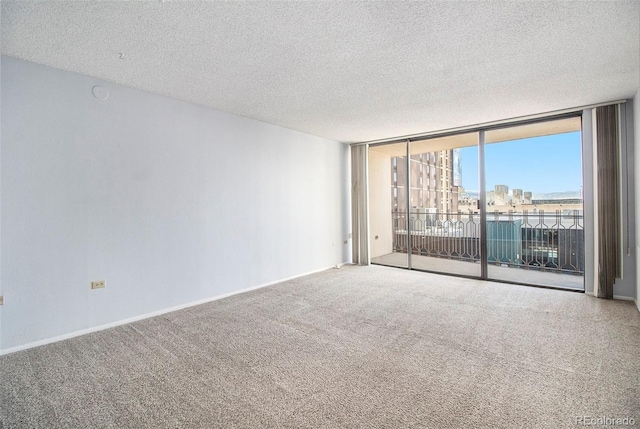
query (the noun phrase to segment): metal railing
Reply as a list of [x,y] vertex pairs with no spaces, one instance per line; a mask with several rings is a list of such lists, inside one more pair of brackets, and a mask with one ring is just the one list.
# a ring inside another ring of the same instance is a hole
[[[489,264],[516,268],[584,275],[584,247],[583,216],[578,210],[550,213],[542,211],[531,213],[526,210],[522,212],[487,213],[487,259]],[[411,254],[473,262],[480,262],[480,215],[471,213],[450,213],[416,209],[410,211],[409,218],[404,211],[392,211],[393,247],[395,252],[407,253],[407,220],[411,230]]]

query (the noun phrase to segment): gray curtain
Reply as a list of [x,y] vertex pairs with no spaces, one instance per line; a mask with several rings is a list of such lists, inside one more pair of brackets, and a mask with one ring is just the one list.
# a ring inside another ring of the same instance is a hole
[[616,278],[621,278],[621,263],[620,244],[621,236],[620,213],[620,139],[618,125],[618,105],[596,107],[596,144],[597,188],[597,203],[598,223],[597,227],[598,241],[598,274],[596,292],[597,297],[609,299],[613,298],[613,286]]
[[368,145],[351,146],[352,186],[351,190],[352,206],[352,228],[353,240],[352,257],[353,263],[360,265],[369,265],[369,231],[368,196]]

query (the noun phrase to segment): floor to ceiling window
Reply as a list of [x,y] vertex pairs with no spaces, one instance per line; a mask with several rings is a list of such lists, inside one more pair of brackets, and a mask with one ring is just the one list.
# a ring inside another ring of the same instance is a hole
[[573,117],[493,128],[395,143],[369,146],[370,238],[372,263],[413,269],[527,284],[578,289],[583,289],[584,263],[583,209],[582,202],[581,117]]
[[370,244],[372,261],[384,265],[400,267],[408,267],[409,252],[408,219],[406,210],[407,194],[407,143],[397,143],[369,148],[369,200]]
[[487,277],[491,279],[576,289],[583,289],[584,268],[584,254],[581,140],[580,132],[581,122],[579,117],[531,124],[486,131],[485,136],[485,175],[486,179],[485,198],[487,246]]

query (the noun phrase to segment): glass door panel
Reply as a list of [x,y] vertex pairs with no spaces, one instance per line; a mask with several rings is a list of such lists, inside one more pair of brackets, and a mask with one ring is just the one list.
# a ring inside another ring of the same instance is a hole
[[371,262],[376,264],[408,268],[407,208],[407,176],[406,165],[407,143],[402,143],[369,147],[369,205]]
[[581,141],[581,117],[563,119],[503,128],[485,132],[487,278],[520,283],[584,290],[584,254]]
[[479,190],[478,181],[478,134],[475,132],[410,142],[410,158],[409,217],[411,257],[411,267],[415,269],[476,277],[481,275],[480,215],[478,207]]

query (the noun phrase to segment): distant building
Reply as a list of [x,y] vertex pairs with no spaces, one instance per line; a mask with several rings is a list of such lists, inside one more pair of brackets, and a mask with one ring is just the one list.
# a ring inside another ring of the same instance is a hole
[[512,192],[512,201],[517,204],[522,204],[523,202],[523,190],[521,189],[513,189]]
[[[532,199],[532,192],[526,192],[521,189],[512,189],[510,193],[508,185],[495,185],[493,190],[486,192],[486,198],[488,211],[492,213],[496,212],[500,213],[517,212],[521,213],[524,211],[531,213],[537,213],[541,212],[552,213],[559,210],[563,213],[572,213],[577,212],[582,213],[583,207],[583,202],[581,198],[558,198]],[[459,198],[458,209],[462,212],[466,212],[479,213],[477,199],[472,199],[465,193],[465,198]]]
[[[460,163],[460,156],[458,152],[454,163],[454,149],[410,155],[411,181],[409,189],[410,207],[426,209],[446,213],[458,213],[459,192],[456,180],[460,183],[461,178]],[[395,210],[402,211],[406,210],[406,175],[404,158],[392,157],[391,161],[392,179],[392,204]]]
[[567,205],[582,204],[582,199],[578,198],[566,198],[562,199],[540,199],[532,200],[530,204],[537,205],[558,204],[562,205],[566,204]]

